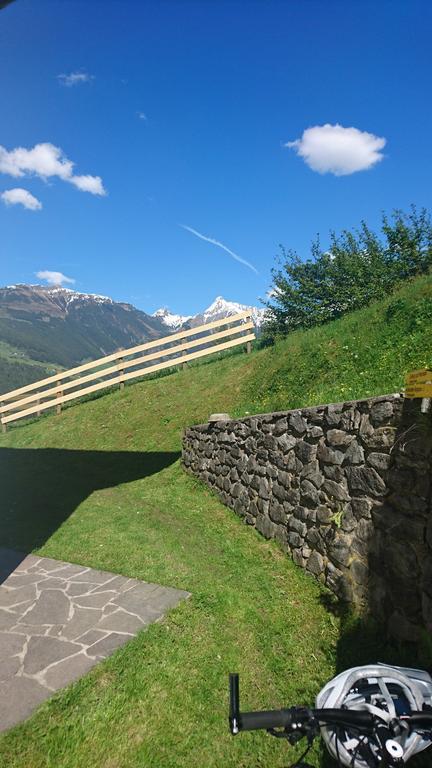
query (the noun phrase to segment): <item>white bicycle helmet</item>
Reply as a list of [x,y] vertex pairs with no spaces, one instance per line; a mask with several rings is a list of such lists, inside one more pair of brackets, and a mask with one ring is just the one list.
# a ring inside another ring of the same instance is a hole
[[[366,710],[379,717],[385,724],[403,715],[409,715],[411,711],[421,711],[424,705],[432,706],[432,678],[427,672],[409,668],[394,667],[379,663],[374,665],[352,668],[340,674],[327,683],[316,697],[316,708],[337,708],[341,707],[353,710]],[[328,726],[321,726],[321,733],[328,750],[332,756],[347,768],[369,768],[377,754],[377,744],[354,731]],[[410,732],[407,726],[391,740],[395,756],[407,761],[415,754],[427,748],[432,743],[420,732]]]

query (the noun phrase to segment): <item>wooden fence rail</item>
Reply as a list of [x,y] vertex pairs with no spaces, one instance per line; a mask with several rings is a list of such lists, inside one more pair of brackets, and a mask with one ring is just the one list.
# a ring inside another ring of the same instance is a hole
[[[46,410],[54,407],[59,414],[63,404],[108,387],[119,384],[122,389],[125,382],[137,378],[162,370],[180,365],[184,366],[190,361],[244,344],[249,352],[251,341],[256,338],[250,312],[246,311],[224,319],[206,324],[117,352],[38,381],[7,393],[0,395],[0,418],[3,432],[7,431],[7,424],[25,417],[39,414]],[[87,386],[90,382],[97,382]],[[126,371],[132,368],[137,370]]]

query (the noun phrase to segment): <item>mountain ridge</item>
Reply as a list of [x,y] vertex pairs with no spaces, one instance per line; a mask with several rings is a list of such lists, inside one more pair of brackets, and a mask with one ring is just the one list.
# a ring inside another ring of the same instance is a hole
[[[46,371],[53,371],[72,367],[117,351],[166,336],[170,333],[187,329],[239,313],[249,307],[217,297],[213,303],[200,314],[187,316],[175,315],[164,309],[158,310],[151,315],[125,302],[117,302],[108,296],[84,293],[63,287],[22,284],[0,287],[0,392],[5,392],[32,382],[46,375]],[[257,332],[262,319],[263,310],[250,308],[256,319]]]
[[258,331],[261,327],[264,317],[265,310],[260,308],[231,301],[226,300],[223,296],[218,296],[203,312],[190,316],[184,316],[171,313],[168,308],[162,308],[156,311],[152,316],[161,318],[164,323],[169,327],[176,330],[180,330],[183,328],[192,328],[196,326],[234,315],[238,314],[244,311],[251,311],[252,319]]

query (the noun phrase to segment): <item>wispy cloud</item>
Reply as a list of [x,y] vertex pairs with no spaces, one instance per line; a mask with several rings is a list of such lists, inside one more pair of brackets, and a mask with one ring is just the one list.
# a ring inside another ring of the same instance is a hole
[[136,113],[138,118],[139,119],[146,122],[148,121],[148,118],[146,114],[142,111],[139,111]]
[[42,205],[40,201],[27,190],[20,188],[12,188],[14,189],[5,190],[0,196],[3,201],[7,206],[16,205],[18,204],[29,210],[38,210],[42,209]]
[[50,143],[40,143],[29,149],[19,147],[9,151],[0,145],[0,172],[14,177],[22,177],[26,175],[35,175],[45,180],[51,177],[56,177],[74,185],[79,189],[95,195],[104,196],[106,194],[101,177],[86,175],[74,175],[73,169],[75,164],[66,157],[61,149]]
[[69,74],[60,74],[56,77],[62,86],[71,87],[79,84],[88,83],[95,79],[95,76],[89,74],[85,72],[81,72],[77,71]]
[[287,142],[284,146],[294,150],[311,169],[322,174],[329,173],[338,176],[348,175],[371,168],[382,160],[384,156],[381,151],[386,143],[386,139],[353,127],[346,128],[338,124],[326,124],[321,126],[315,126],[305,130],[299,140]]
[[206,236],[189,226],[182,224],[179,225],[186,230],[193,234],[197,237],[203,240],[220,248],[229,254],[233,258],[237,261],[250,269],[258,275],[258,270],[249,262],[242,258],[222,243],[214,238]]
[[46,281],[50,285],[57,286],[61,286],[65,284],[75,284],[75,279],[65,276],[63,273],[55,271],[43,270],[37,272],[36,275],[39,279]]

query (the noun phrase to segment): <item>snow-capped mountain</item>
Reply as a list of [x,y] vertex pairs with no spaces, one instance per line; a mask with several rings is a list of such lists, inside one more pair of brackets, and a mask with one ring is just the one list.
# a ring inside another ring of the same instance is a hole
[[171,313],[168,308],[161,308],[151,315],[161,320],[169,329],[176,330],[182,327],[185,323],[191,319],[191,316],[183,316],[176,314]]
[[23,284],[18,284],[14,285],[9,285],[4,288],[0,288],[2,293],[2,297],[16,300],[26,296],[26,300],[30,296],[37,297],[47,302],[47,304],[57,305],[62,310],[66,310],[72,303],[79,303],[114,304],[114,300],[104,295],[82,293],[74,290],[58,286],[44,286],[37,284],[33,285]]
[[179,330],[186,327],[191,328],[235,315],[247,310],[251,311],[252,319],[258,331],[263,323],[265,310],[226,300],[219,295],[210,306],[201,313],[193,316],[188,316],[174,315],[167,309],[160,309],[156,311],[152,317],[157,317],[163,321],[166,326],[173,330]]
[[5,342],[27,358],[43,363],[47,362],[70,368],[84,361],[97,358],[115,351],[120,348],[126,348],[167,335],[167,330],[163,321],[139,310],[130,304],[117,302],[108,297],[95,294],[87,294],[61,287],[22,284],[0,288],[0,341]]

